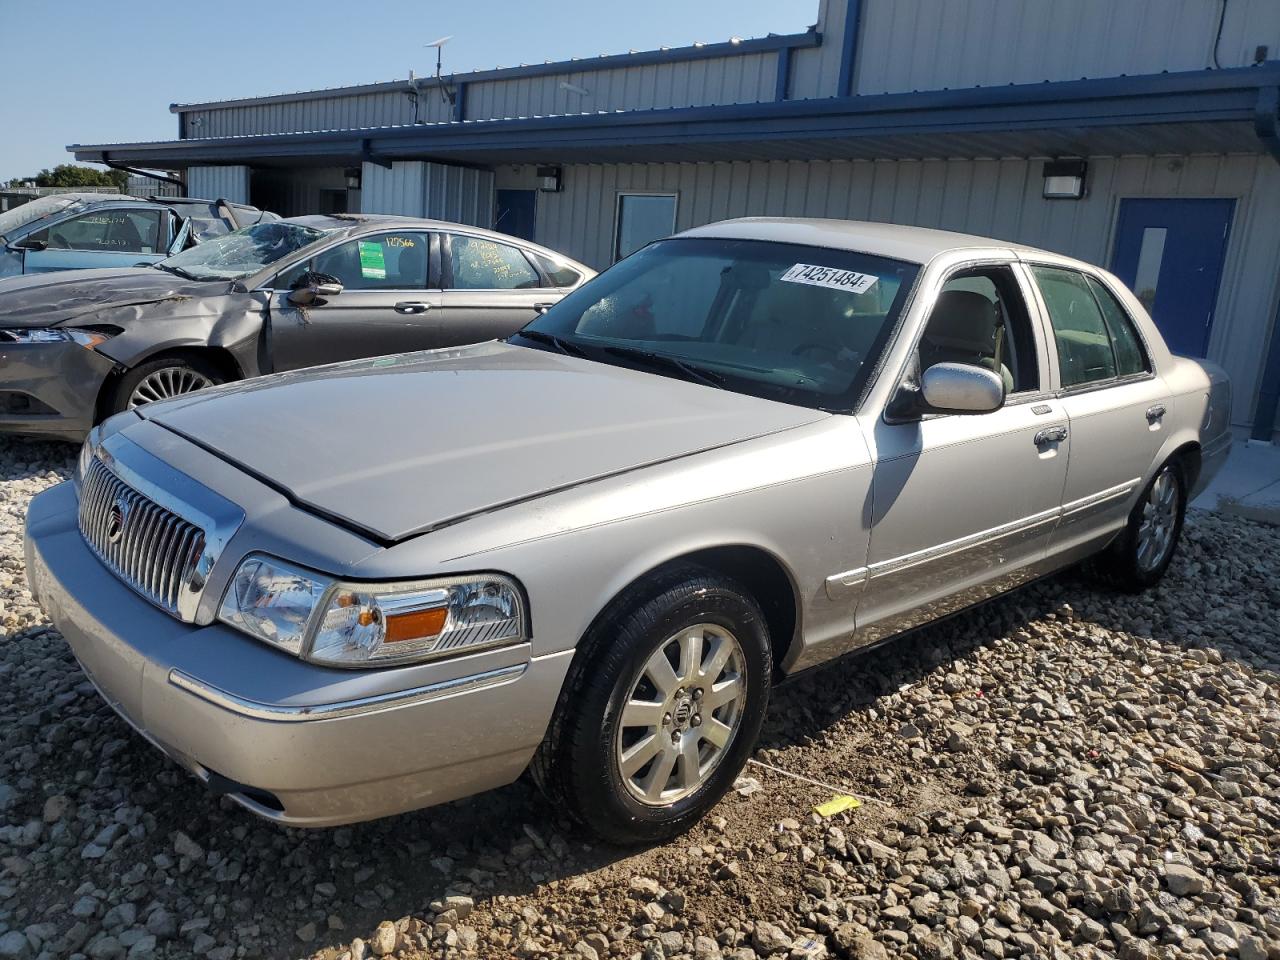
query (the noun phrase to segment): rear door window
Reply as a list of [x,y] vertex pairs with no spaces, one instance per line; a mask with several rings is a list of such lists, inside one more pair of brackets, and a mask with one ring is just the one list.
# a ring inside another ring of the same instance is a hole
[[1150,368],[1141,340],[1128,313],[1106,287],[1093,277],[1088,277],[1087,281],[1101,308],[1103,316],[1112,339],[1115,353],[1118,375],[1122,377],[1139,375],[1148,372]]
[[152,209],[135,210],[115,209],[99,209],[85,213],[49,227],[33,235],[33,239],[44,240],[50,250],[74,250],[113,253],[153,254],[163,252],[160,248],[160,211]]
[[538,273],[520,250],[513,246],[484,238],[453,234],[450,239],[452,279],[452,288],[464,290],[515,289],[537,288],[541,282]]
[[1033,265],[1032,270],[1049,314],[1056,342],[1061,383],[1063,387],[1074,387],[1114,379],[1117,375],[1117,364],[1111,336],[1101,309],[1085,277],[1074,270]]

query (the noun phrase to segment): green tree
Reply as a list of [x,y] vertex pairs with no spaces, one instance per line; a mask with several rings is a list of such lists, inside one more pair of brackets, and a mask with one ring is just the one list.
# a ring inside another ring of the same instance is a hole
[[70,164],[59,164],[51,170],[45,168],[33,178],[36,185],[42,187],[114,186],[122,191],[126,188],[128,175],[125,171],[110,169],[105,171],[85,166]]

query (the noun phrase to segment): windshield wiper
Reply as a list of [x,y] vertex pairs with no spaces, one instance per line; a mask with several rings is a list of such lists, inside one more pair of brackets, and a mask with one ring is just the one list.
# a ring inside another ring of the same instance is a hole
[[538,330],[525,330],[517,331],[518,336],[535,342],[553,346],[561,353],[582,358],[587,358],[586,352],[576,345],[561,337]]
[[655,367],[660,367],[683,374],[686,378],[714,387],[723,388],[727,382],[725,377],[711,370],[688,362],[673,355],[618,345],[608,345],[601,348],[606,353],[626,359],[638,360]]
[[200,278],[179,267],[171,266],[166,266],[162,263],[156,263],[155,267],[163,271],[168,272],[193,281],[198,281],[202,278]]

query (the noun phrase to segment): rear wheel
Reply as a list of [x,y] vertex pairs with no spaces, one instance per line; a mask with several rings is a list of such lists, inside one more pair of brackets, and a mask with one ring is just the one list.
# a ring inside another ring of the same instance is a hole
[[1180,461],[1172,460],[1163,465],[1150,482],[1132,511],[1124,531],[1106,550],[1091,562],[1091,573],[1105,585],[1130,592],[1138,592],[1153,586],[1161,580],[1173,560],[1183,524],[1186,506],[1186,481]]
[[551,800],[605,839],[621,843],[660,841],[684,831],[715,805],[730,786],[754,748],[768,700],[771,664],[770,643],[759,606],[736,582],[699,568],[685,567],[629,593],[591,629],[576,657],[549,732],[533,764],[534,777]]
[[112,392],[108,413],[116,413],[150,403],[185,395],[223,382],[223,374],[215,365],[202,358],[194,356],[165,357],[143,363],[121,376]]

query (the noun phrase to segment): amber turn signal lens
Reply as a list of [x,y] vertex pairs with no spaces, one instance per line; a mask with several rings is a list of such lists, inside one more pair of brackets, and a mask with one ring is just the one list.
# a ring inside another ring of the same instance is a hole
[[428,609],[386,616],[384,643],[391,643],[422,639],[436,636],[444,629],[448,616],[448,607],[437,607]]

